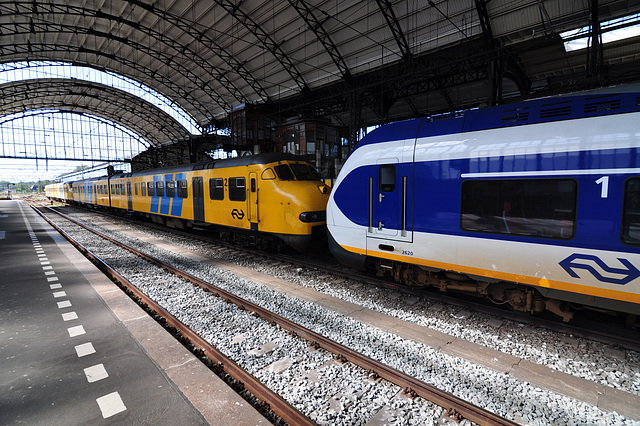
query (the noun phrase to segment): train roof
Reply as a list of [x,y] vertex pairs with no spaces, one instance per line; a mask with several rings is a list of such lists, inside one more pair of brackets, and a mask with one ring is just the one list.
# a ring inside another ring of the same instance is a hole
[[226,159],[214,160],[166,167],[126,173],[116,173],[109,176],[104,176],[85,179],[69,182],[75,184],[112,178],[118,178],[139,176],[143,176],[151,174],[164,174],[188,171],[214,169],[273,163],[281,161],[307,161],[304,157],[298,156],[288,153],[262,153],[262,154]]
[[476,109],[447,114],[392,123],[381,127],[371,132],[357,145],[356,149],[366,145],[397,140],[411,139],[467,132],[543,123],[634,112],[640,112],[640,93],[634,93],[595,94],[537,99],[493,107]]
[[135,172],[125,173],[118,172],[108,176],[95,177],[72,181],[64,182],[64,184],[79,184],[103,180],[110,178],[118,178],[138,176],[143,176],[151,174],[164,174],[188,171],[214,169],[272,163],[282,161],[301,161],[308,162],[304,157],[298,156],[288,153],[263,153],[255,155],[246,156],[228,159],[214,160],[195,163],[172,166]]

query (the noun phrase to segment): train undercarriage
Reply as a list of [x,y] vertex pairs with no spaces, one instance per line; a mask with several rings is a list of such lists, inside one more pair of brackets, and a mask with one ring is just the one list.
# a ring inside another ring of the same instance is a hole
[[535,288],[521,284],[502,281],[492,281],[454,272],[437,270],[399,262],[370,258],[367,265],[368,269],[374,270],[377,276],[390,278],[397,282],[410,286],[425,287],[430,287],[443,292],[452,292],[461,293],[475,297],[486,299],[497,305],[505,305],[513,310],[529,314],[539,314],[545,311],[549,311],[562,318],[563,322],[569,322],[574,317],[574,313],[569,302],[545,297]]

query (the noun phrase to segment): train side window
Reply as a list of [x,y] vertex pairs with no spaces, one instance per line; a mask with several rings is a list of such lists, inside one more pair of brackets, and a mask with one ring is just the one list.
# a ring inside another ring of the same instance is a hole
[[142,182],[140,185],[141,189],[141,194],[142,196],[146,196],[146,190],[147,186],[146,183]]
[[251,192],[256,192],[256,180],[255,178],[251,178],[250,182],[251,188]]
[[175,182],[173,181],[166,181],[165,186],[166,184],[166,196],[171,198],[175,197],[175,192],[176,194],[175,187]]
[[138,193],[138,189],[139,183],[135,183],[134,186],[135,194],[137,197]]
[[154,184],[153,182],[148,182],[147,185],[147,190],[148,196],[153,196],[155,195],[155,191]]
[[157,181],[155,182],[156,190],[156,196],[161,197],[163,197],[165,192],[164,189],[164,182],[162,181]]
[[179,198],[188,198],[188,185],[186,180],[179,180],[181,181],[177,181],[178,187],[177,193]]
[[246,201],[246,186],[244,177],[236,177],[234,178],[229,178],[229,199],[232,201]]
[[210,200],[224,200],[224,180],[221,178],[213,178],[209,180],[210,194]]
[[577,183],[571,179],[520,179],[518,180],[468,180],[462,183],[461,218],[461,229],[468,231],[559,239],[571,239],[575,236]]
[[631,178],[625,183],[623,211],[622,230],[622,239],[624,243],[635,245],[640,245],[640,178]]
[[276,176],[273,170],[274,169],[268,168],[262,172],[261,177],[264,180],[270,180],[275,179]]
[[393,192],[395,189],[395,165],[381,165],[379,171],[379,190],[382,192]]

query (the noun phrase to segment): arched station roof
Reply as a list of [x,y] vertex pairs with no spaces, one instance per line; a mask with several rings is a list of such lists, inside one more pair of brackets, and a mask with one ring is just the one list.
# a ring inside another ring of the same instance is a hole
[[[636,37],[602,49],[597,37],[593,48],[578,52],[565,52],[560,34],[566,31],[640,12],[640,0],[374,0],[277,0],[0,0],[0,62],[37,61],[58,61],[111,71],[139,82],[168,97],[187,111],[204,130],[220,124],[233,108],[243,104],[265,105],[283,114],[329,118],[344,125],[365,125],[482,104],[493,104],[509,97],[582,89],[600,85],[639,81],[640,40]],[[2,95],[11,94],[11,102],[3,101],[0,114],[41,105],[86,109],[131,127],[157,145],[165,144],[186,137],[160,110],[98,85],[75,81],[70,83],[41,81],[2,85]]]
[[130,129],[135,129],[136,133],[155,146],[188,139],[189,135],[185,128],[174,120],[170,115],[141,98],[109,86],[87,81],[64,79],[33,79],[31,80],[22,80],[0,86],[2,97],[0,101],[3,113],[8,115],[30,110],[53,109],[78,113],[86,113],[102,117]]

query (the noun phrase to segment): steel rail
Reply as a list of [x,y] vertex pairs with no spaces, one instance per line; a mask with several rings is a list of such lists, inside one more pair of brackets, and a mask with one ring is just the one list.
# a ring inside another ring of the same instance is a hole
[[[142,225],[159,231],[200,240],[207,243],[214,243],[218,245],[244,251],[267,258],[286,262],[338,275],[344,278],[361,281],[379,287],[421,297],[427,297],[431,299],[466,308],[470,308],[483,313],[500,316],[505,319],[533,326],[541,327],[559,333],[571,334],[575,337],[587,339],[638,352],[640,348],[640,341],[637,333],[623,325],[607,326],[599,322],[589,322],[585,324],[582,318],[574,318],[573,323],[560,322],[552,319],[533,315],[529,315],[465,298],[460,294],[453,296],[448,293],[434,291],[421,287],[403,285],[388,279],[374,277],[358,272],[343,270],[337,270],[330,266],[281,253],[263,251],[244,246],[237,245],[190,232],[158,225],[154,223],[143,223]],[[122,220],[123,216],[117,216],[101,211],[102,214]],[[142,224],[138,221],[127,219],[133,223]],[[85,208],[77,204],[76,208]],[[94,213],[95,210],[85,209]],[[624,334],[617,332],[622,329]]]
[[[128,280],[103,261],[96,255],[77,241],[35,207],[34,210],[109,277],[123,287],[138,300],[139,304],[145,305],[161,317],[193,346],[200,349],[206,357],[222,366],[225,372],[242,384],[247,391],[260,400],[266,402],[271,410],[288,423],[294,425],[316,425],[316,423],[300,412],[281,397],[263,384],[228,357],[223,354],[179,320],[147,296]],[[117,241],[47,206],[43,206],[70,221],[121,247],[126,249],[161,268],[168,270],[174,269],[157,261],[150,261],[144,254]]]
[[158,259],[141,252],[114,239],[53,209],[50,209],[70,221],[135,254],[158,267],[170,272],[235,304],[242,308],[252,312],[267,320],[274,322],[284,329],[311,342],[315,346],[319,346],[337,355],[338,359],[349,361],[370,372],[370,376],[379,376],[403,388],[405,393],[411,396],[420,396],[446,409],[451,416],[462,417],[481,425],[518,425],[514,422],[435,387],[375,360],[295,323],[283,317],[192,275],[176,268]]

